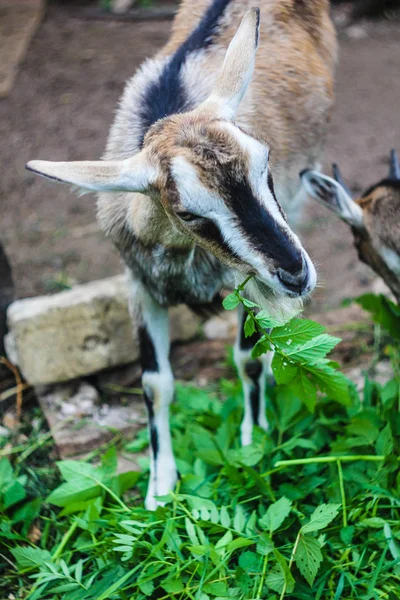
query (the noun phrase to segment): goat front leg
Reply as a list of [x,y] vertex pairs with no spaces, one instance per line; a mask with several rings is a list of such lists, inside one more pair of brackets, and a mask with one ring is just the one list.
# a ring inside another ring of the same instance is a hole
[[244,323],[247,315],[241,306],[239,307],[238,322],[238,329],[236,341],[234,349],[234,358],[237,369],[242,382],[244,397],[244,415],[241,427],[241,441],[243,446],[251,444],[252,438],[253,426],[256,425],[267,431],[269,427],[266,415],[265,397],[266,385],[267,380],[272,381],[273,379],[271,364],[273,355],[271,351],[257,359],[251,359],[251,352],[254,345],[260,337],[257,332],[250,337],[246,338],[243,329]]
[[142,285],[132,282],[131,307],[134,317],[139,324],[138,330],[141,362],[143,395],[148,415],[148,425],[150,437],[150,478],[145,503],[146,508],[154,511],[158,504],[155,496],[165,495],[174,488],[177,480],[177,470],[173,452],[169,421],[169,406],[174,396],[174,381],[169,359],[169,329],[168,310],[160,306],[146,291]]

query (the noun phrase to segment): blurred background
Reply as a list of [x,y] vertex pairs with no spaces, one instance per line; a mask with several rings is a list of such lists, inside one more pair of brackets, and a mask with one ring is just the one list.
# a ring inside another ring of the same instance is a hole
[[[76,284],[108,276],[122,271],[117,253],[99,230],[95,220],[95,202],[92,196],[76,197],[64,186],[54,186],[26,171],[23,166],[29,159],[77,160],[101,157],[116,104],[126,81],[145,58],[154,54],[167,40],[176,3],[156,0],[134,3],[130,0],[50,1],[44,6],[43,0],[0,0],[0,41],[2,50],[0,114],[0,240],[11,263],[16,297],[23,297],[61,290]],[[399,107],[400,91],[400,3],[392,0],[360,0],[356,2],[332,2],[332,15],[338,30],[340,51],[336,80],[336,101],[326,145],[323,169],[328,170],[331,162],[338,162],[352,190],[357,193],[386,175],[390,148],[400,149]],[[320,285],[308,308],[312,312],[338,306],[343,299],[372,289],[374,274],[357,260],[350,230],[335,217],[310,200],[301,225],[301,237],[319,269]],[[12,78],[7,71],[7,58],[19,63],[18,69],[11,64]],[[20,39],[20,50],[15,53],[11,47],[15,36]],[[10,272],[2,271],[3,286]]]

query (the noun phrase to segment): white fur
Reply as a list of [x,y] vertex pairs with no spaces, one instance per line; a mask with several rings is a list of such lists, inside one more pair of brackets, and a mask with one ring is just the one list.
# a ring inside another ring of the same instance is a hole
[[[360,206],[353,201],[341,184],[334,179],[328,176],[313,170],[305,172],[302,176],[302,181],[308,193],[325,206],[340,216],[345,221],[352,226],[358,228],[362,227],[363,223],[363,212]],[[330,188],[335,189],[335,194],[331,194],[327,191],[325,200],[318,195],[319,186],[326,189],[327,183]]]
[[[241,426],[241,441],[243,446],[251,444],[254,424],[251,408],[251,402],[250,397],[253,383],[246,373],[245,369],[246,365],[251,360],[251,350],[245,350],[240,347],[240,342],[242,322],[241,311],[239,311],[239,318],[238,333],[234,349],[234,359],[242,383],[244,398],[244,414]],[[265,399],[266,381],[267,377],[272,375],[271,365],[273,353],[269,352],[260,358],[262,365],[262,369],[259,380],[260,394],[260,398],[258,420],[258,425],[267,432],[269,427],[266,415]]]
[[386,246],[382,245],[379,250],[380,255],[390,270],[397,275],[400,275],[400,256],[394,251]]
[[169,424],[169,408],[174,396],[174,380],[169,359],[169,329],[168,310],[159,306],[138,282],[133,282],[130,278],[130,299],[129,303],[131,315],[134,317],[141,313],[145,325],[154,346],[159,370],[155,372],[144,371],[142,378],[143,389],[149,391],[154,400],[154,416],[153,425],[157,429],[158,445],[158,454],[155,458],[151,449],[151,455],[149,484],[145,502],[146,507],[150,510],[154,510],[159,503],[154,497],[165,495],[174,488],[177,478],[177,470],[172,446],[172,442]]

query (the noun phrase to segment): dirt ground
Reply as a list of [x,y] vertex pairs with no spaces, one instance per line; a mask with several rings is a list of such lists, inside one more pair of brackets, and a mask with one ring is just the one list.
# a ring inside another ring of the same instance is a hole
[[[32,44],[10,97],[0,102],[0,166],[0,236],[12,262],[17,295],[23,297],[46,292],[72,282],[83,282],[111,275],[122,270],[117,253],[96,226],[93,196],[75,197],[66,187],[53,185],[25,171],[24,165],[30,159],[74,160],[96,158],[102,154],[115,107],[125,82],[144,58],[150,55],[168,39],[170,21],[127,22],[91,21],[75,18],[61,5],[50,5],[47,15]],[[336,105],[326,146],[326,164],[337,160],[354,191],[359,191],[386,174],[389,150],[394,146],[400,151],[399,107],[400,89],[400,22],[367,23],[365,37],[360,27],[350,36],[342,35],[336,87]],[[350,230],[331,214],[310,201],[300,230],[305,244],[318,267],[321,285],[310,303],[312,311],[339,305],[342,299],[368,290],[374,278],[368,268],[360,264],[353,248]]]

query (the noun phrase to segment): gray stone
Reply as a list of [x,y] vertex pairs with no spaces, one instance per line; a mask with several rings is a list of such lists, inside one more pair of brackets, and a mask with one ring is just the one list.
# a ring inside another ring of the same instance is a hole
[[134,2],[134,0],[112,0],[111,9],[113,13],[118,14],[123,14],[127,12],[133,6]]
[[[34,385],[67,381],[111,367],[136,361],[139,354],[137,341],[133,335],[127,300],[128,291],[125,277],[122,275],[77,286],[70,290],[53,295],[19,300],[10,305],[7,314],[9,333],[6,337],[6,350],[12,362],[18,365],[25,379]],[[200,319],[186,307],[181,306],[171,309],[171,341],[186,341],[194,337],[199,331]]]
[[364,389],[365,379],[365,375],[367,374],[376,382],[382,385],[384,385],[395,376],[393,370],[391,363],[388,361],[380,361],[371,367],[370,361],[363,365],[359,365],[350,369],[345,369],[346,376],[354,382],[358,391],[360,392]]
[[36,393],[42,409],[51,429],[52,435],[61,458],[72,456],[80,456],[95,449],[111,440],[117,431],[124,436],[130,436],[146,425],[145,409],[141,399],[131,402],[127,405],[121,405],[119,401],[112,403],[101,403],[97,390],[88,383],[78,381],[37,388]]
[[10,436],[10,432],[6,427],[0,426],[0,438],[8,437]]

